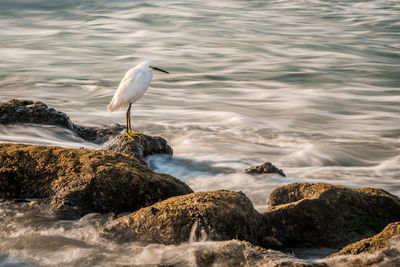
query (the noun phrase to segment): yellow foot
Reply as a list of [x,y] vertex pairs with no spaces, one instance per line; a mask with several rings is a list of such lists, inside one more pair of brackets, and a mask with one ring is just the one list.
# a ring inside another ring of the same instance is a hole
[[135,131],[131,131],[130,133],[125,133],[124,136],[126,136],[130,138],[134,141],[136,141],[136,138],[144,137],[142,136],[144,135],[140,133]]

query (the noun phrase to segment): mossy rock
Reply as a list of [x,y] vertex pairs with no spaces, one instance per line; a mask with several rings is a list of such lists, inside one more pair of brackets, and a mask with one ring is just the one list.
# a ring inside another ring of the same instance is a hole
[[134,211],[173,196],[192,193],[191,189],[184,183],[170,175],[155,173],[139,160],[131,156],[112,151],[64,148],[53,146],[44,146],[13,144],[0,144],[0,198],[13,199],[37,198],[39,204],[45,204],[48,209],[58,211],[60,216],[78,217],[91,212],[109,212]]
[[371,236],[381,231],[387,224],[400,219],[400,202],[399,198],[383,190],[371,188],[354,189],[322,183],[295,183],[277,188],[270,194],[270,201],[271,207],[263,213],[265,230],[264,235],[274,237],[285,246],[326,246],[334,248],[338,248],[366,237]]
[[378,234],[370,238],[363,239],[355,243],[349,245],[343,248],[338,252],[331,256],[344,255],[354,255],[367,252],[372,253],[389,247],[389,239],[400,238],[400,222],[395,222],[388,225]]
[[120,241],[137,241],[154,242],[166,244],[179,244],[183,242],[187,242],[191,235],[193,240],[198,240],[204,238],[212,240],[228,240],[233,239],[246,240],[255,244],[259,243],[258,239],[261,220],[261,216],[254,208],[250,200],[242,192],[233,192],[222,190],[223,191],[199,192],[181,196],[173,197],[120,218],[112,225],[106,228],[105,232],[113,236],[118,236]]

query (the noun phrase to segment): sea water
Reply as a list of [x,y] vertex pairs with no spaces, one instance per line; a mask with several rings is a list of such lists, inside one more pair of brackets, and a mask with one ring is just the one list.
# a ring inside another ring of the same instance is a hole
[[[124,125],[125,111],[107,113],[106,107],[125,72],[140,62],[148,60],[172,74],[155,72],[151,86],[143,97],[133,107],[133,128],[146,134],[165,137],[174,150],[174,157],[153,156],[146,159],[153,170],[171,174],[187,183],[195,191],[224,189],[244,192],[260,212],[266,209],[268,196],[273,188],[292,182],[324,182],[359,188],[367,186],[381,188],[400,196],[400,1],[389,0],[353,1],[303,0],[247,1],[224,0],[220,1],[118,1],[90,0],[84,1],[0,0],[0,102],[13,98],[37,100],[68,114],[75,123],[87,126],[109,126],[115,122]],[[28,259],[27,264],[56,265],[60,254],[65,261],[86,259],[88,254],[98,256],[105,252],[96,250],[99,244],[109,245],[97,238],[94,245],[79,234],[79,222],[70,222],[70,230],[62,232],[52,223],[44,223],[44,231],[35,232],[29,223],[22,224],[16,219],[8,223],[17,225],[15,231],[1,230],[0,261],[18,261],[21,257]],[[75,136],[67,130],[53,126],[23,125],[1,125],[0,142],[6,142],[100,148]],[[269,160],[287,174],[286,178],[275,175],[252,176],[243,173],[243,169]],[[30,238],[30,234],[39,235],[45,242],[17,241]],[[58,250],[42,244],[55,242],[62,247],[64,241],[67,248]],[[166,253],[167,249],[159,247],[156,253]],[[5,210],[12,210],[8,205],[3,203]],[[31,215],[20,211],[23,218]],[[108,262],[116,263],[117,256]],[[18,242],[31,245],[19,246]],[[89,224],[93,228],[94,217]]]

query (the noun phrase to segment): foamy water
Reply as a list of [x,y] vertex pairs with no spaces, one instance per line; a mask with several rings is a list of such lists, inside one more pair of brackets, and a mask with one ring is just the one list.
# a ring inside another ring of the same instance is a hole
[[[274,1],[78,1],[2,0],[0,7],[0,102],[14,98],[39,100],[70,115],[75,123],[91,126],[110,125],[115,122],[124,124],[125,112],[107,113],[106,107],[125,72],[142,60],[149,60],[172,74],[155,73],[151,87],[133,109],[134,128],[147,134],[164,136],[174,150],[174,157],[155,156],[147,159],[153,170],[169,173],[183,180],[196,191],[223,189],[243,191],[260,211],[266,209],[268,193],[277,186],[296,181],[326,182],[354,187],[378,187],[400,196],[400,35],[400,3],[396,1],[299,1],[278,0]],[[52,144],[61,146],[99,148],[62,129],[51,126],[0,126],[0,141],[37,144]],[[252,176],[244,174],[242,169],[268,160],[284,170],[287,179],[274,175]],[[17,257],[35,254],[33,248],[25,253],[10,247],[0,253]],[[49,264],[60,251],[43,255],[49,262],[31,258],[33,263]],[[77,259],[85,258],[76,245]]]

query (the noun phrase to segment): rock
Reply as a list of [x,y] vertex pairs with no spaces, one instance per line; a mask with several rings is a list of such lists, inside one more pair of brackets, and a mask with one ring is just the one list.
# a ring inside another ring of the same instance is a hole
[[179,244],[186,241],[200,239],[204,236],[211,240],[225,240],[234,239],[245,240],[264,247],[272,247],[325,246],[333,248],[339,248],[345,245],[378,232],[387,224],[399,218],[400,214],[400,202],[398,198],[382,190],[369,188],[359,189],[354,189],[326,184],[294,183],[274,190],[270,198],[272,206],[266,212],[259,214],[244,194],[226,191],[200,192],[182,196],[173,197],[120,218],[107,228],[104,232],[122,241],[136,241],[153,242],[167,244]]
[[275,166],[271,163],[270,162],[266,162],[262,164],[261,165],[255,166],[245,169],[245,172],[251,174],[257,174],[272,173],[276,173],[284,177],[286,177],[286,176],[283,171]]
[[80,126],[72,122],[68,116],[64,113],[48,107],[47,105],[39,101],[35,102],[27,100],[21,100],[13,99],[0,105],[0,124],[30,123],[52,125],[64,127],[69,129],[75,133],[78,136],[88,141],[96,143],[103,143],[111,137],[116,135],[126,127],[120,126],[122,125],[117,124],[110,128],[103,128],[101,129],[97,128]]
[[187,195],[173,197],[145,208],[123,217],[118,218],[114,223],[105,229],[105,233],[118,238],[121,241],[134,241],[154,242],[166,244],[179,244],[183,242],[205,238],[212,240],[224,240],[237,239],[250,241],[255,244],[259,243],[258,239],[261,220],[261,216],[254,208],[250,200],[242,192],[233,192],[222,190],[221,191],[203,192],[199,192]]
[[166,140],[161,137],[154,137],[142,134],[138,137],[134,137],[135,141],[131,138],[124,134],[119,136],[112,140],[104,146],[104,150],[112,150],[134,156],[139,159],[143,161],[144,157],[155,154],[167,154],[172,155],[174,150],[168,145]]
[[[21,100],[13,99],[0,105],[0,124],[23,123],[33,123],[59,126],[67,128],[74,132],[76,135],[88,141],[96,143],[102,143],[121,132],[125,127],[117,124],[110,128],[97,128],[80,126],[72,122],[68,116],[64,113],[48,107],[47,105],[41,102],[35,102],[27,100]],[[154,137],[146,135],[141,135],[133,140],[125,135],[120,135],[104,146],[104,150],[112,150],[134,156],[142,161],[147,155],[160,154],[167,154],[172,155],[173,149],[168,145],[166,140],[160,137]]]
[[325,246],[333,248],[340,248],[348,244],[378,233],[389,223],[400,220],[400,202],[399,198],[383,190],[371,188],[355,189],[321,183],[295,183],[276,188],[270,195],[270,201],[271,207],[263,213],[264,223],[264,236],[274,237],[286,247],[305,246]]
[[351,254],[353,255],[366,252],[371,253],[380,250],[385,249],[389,247],[389,240],[393,238],[400,238],[400,222],[394,222],[385,227],[382,232],[370,238],[363,239],[355,243],[349,245],[343,248],[338,252],[330,256],[345,255]]
[[342,255],[326,258],[322,261],[329,266],[361,267],[365,267],[369,266],[374,267],[396,267],[400,266],[400,238],[393,238],[389,240],[388,247],[378,251],[371,253],[362,253],[354,255]]
[[235,240],[225,241],[203,244],[194,244],[192,250],[196,260],[196,266],[241,266],[245,267],[262,266],[267,266],[276,267],[280,266],[291,267],[317,267],[328,266],[323,263],[317,263],[306,260],[302,260],[275,250],[268,250],[251,244],[247,242]]
[[48,147],[44,146],[13,144],[0,144],[0,198],[10,199],[39,198],[38,203],[58,212],[60,216],[76,218],[91,212],[112,212],[133,211],[173,196],[193,193],[187,185],[171,176],[164,174],[154,173],[144,164],[133,157],[113,151],[63,148],[54,146]]

